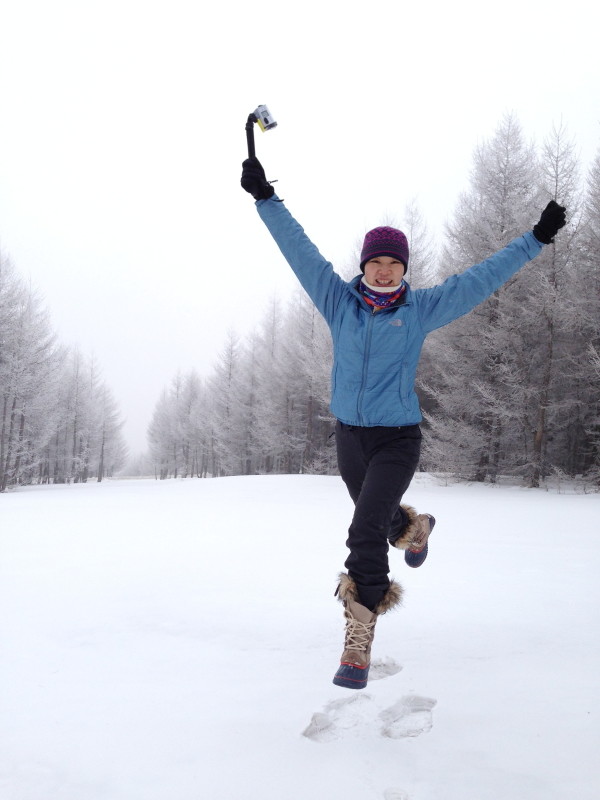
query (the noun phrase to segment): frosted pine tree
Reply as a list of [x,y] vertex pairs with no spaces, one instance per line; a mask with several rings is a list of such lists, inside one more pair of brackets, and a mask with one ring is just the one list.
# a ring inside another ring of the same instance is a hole
[[91,475],[97,478],[98,482],[102,481],[105,477],[111,478],[124,466],[127,456],[127,449],[122,436],[123,421],[117,404],[111,391],[103,381],[96,396],[95,401],[98,411],[98,427],[96,437],[96,444],[91,465]]
[[50,325],[48,314],[33,289],[24,285],[6,258],[0,261],[0,487],[0,492],[11,486],[30,483],[38,480],[43,468],[44,453],[52,434],[54,422],[57,415],[56,397],[63,356]]
[[287,353],[284,343],[285,314],[278,298],[272,298],[267,307],[262,324],[256,332],[252,341],[252,355],[247,359],[246,368],[252,372],[252,384],[247,378],[246,384],[251,390],[252,403],[248,403],[249,420],[252,427],[249,436],[250,447],[253,454],[254,471],[261,473],[284,472],[284,464],[289,463],[289,390],[286,374],[286,365]]
[[437,272],[437,259],[435,246],[429,231],[423,214],[415,198],[406,205],[404,216],[405,222],[400,226],[405,233],[409,242],[410,251],[409,268],[407,279],[412,289],[416,289],[431,286],[436,282]]
[[151,457],[154,464],[155,474],[162,479],[169,477],[185,477],[199,473],[204,430],[198,423],[198,404],[203,391],[199,377],[193,372],[184,375],[180,371],[173,379],[168,389],[164,390],[155,407],[148,431],[148,438]]
[[590,465],[586,471],[590,479],[600,486],[600,349],[595,345],[590,344],[588,353],[591,370],[592,381],[595,386],[595,398],[590,405],[590,422],[588,430],[591,454]]
[[211,402],[207,416],[212,432],[216,475],[238,475],[243,473],[245,426],[245,400],[243,390],[243,377],[242,362],[244,357],[243,348],[235,331],[229,331],[226,342],[215,365],[213,375],[207,380]]
[[[513,397],[507,378],[515,368],[514,353],[519,344],[515,334],[521,321],[515,313],[514,297],[527,292],[528,276],[523,271],[473,311],[429,338],[429,372],[420,376],[434,410],[426,417],[431,431],[426,438],[423,459],[428,468],[450,471],[473,480],[496,480],[500,469],[512,455],[515,438],[515,422],[524,411]],[[518,235],[531,228],[535,218],[535,160],[533,146],[524,142],[520,127],[514,116],[507,114],[490,141],[482,145],[475,151],[470,190],[460,197],[452,222],[448,226],[440,265],[441,277],[461,272],[497,251]]]
[[177,440],[175,428],[175,403],[172,392],[164,389],[155,406],[148,430],[148,440],[150,455],[153,464],[156,478],[163,479],[176,475],[177,469]]
[[587,473],[600,483],[600,374],[598,357],[600,353],[600,239],[600,148],[589,170],[580,238],[580,269],[578,273],[579,280],[574,290],[580,297],[579,314],[575,322],[582,341],[589,343],[587,358],[579,358],[578,362],[581,372],[580,386],[581,411],[569,442],[569,449],[578,472]]
[[580,213],[579,167],[573,142],[569,140],[565,128],[554,129],[544,142],[539,163],[539,205],[542,209],[551,198],[568,207],[569,223],[527,268],[527,292],[515,294],[514,302],[521,321],[513,336],[516,343],[514,361],[518,367],[507,378],[513,396],[525,412],[519,420],[522,428],[522,470],[529,486],[535,487],[555,469],[564,470],[565,432],[579,408],[577,393],[577,375],[585,347],[573,325],[577,319],[582,298],[579,292],[572,289],[579,283],[580,266],[577,249],[577,223]]
[[295,472],[330,473],[335,467],[335,456],[331,436],[334,421],[328,409],[332,354],[331,337],[326,323],[306,294],[300,292],[290,304],[284,329],[285,351],[285,370],[289,416],[287,439],[289,456],[288,468]]
[[77,348],[70,351],[61,375],[59,388],[55,396],[57,411],[55,426],[45,454],[44,480],[53,483],[84,482],[91,478],[101,479],[114,475],[124,464],[127,449],[122,436],[123,424],[118,406],[109,388],[103,379],[98,365],[94,358],[85,358]]

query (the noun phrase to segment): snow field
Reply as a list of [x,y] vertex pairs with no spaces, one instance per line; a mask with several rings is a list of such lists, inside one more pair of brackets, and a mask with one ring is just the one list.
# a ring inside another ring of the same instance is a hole
[[462,800],[468,798],[539,800],[595,800],[600,780],[596,751],[600,733],[597,679],[600,663],[598,599],[600,496],[477,486],[441,486],[428,475],[418,475],[405,500],[438,518],[426,564],[419,570],[408,570],[400,552],[390,552],[391,574],[406,587],[404,607],[379,620],[374,647],[374,679],[362,693],[331,685],[343,641],[342,611],[332,594],[346,555],[344,543],[352,506],[340,478],[313,476],[272,476],[179,481],[120,481],[64,487],[38,487],[0,496],[0,796],[4,800],[260,800],[320,798],[351,800]]

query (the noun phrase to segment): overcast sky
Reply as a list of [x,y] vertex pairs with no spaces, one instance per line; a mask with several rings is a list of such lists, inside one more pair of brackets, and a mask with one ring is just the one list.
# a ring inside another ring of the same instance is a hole
[[145,432],[158,396],[179,369],[208,374],[230,327],[244,337],[258,322],[272,293],[289,299],[297,285],[255,212],[252,199],[239,188],[240,164],[246,153],[244,124],[250,111],[265,102],[280,125],[270,133],[256,132],[257,153],[279,193],[321,250],[332,261],[344,266],[367,229],[393,217],[401,227],[405,205],[415,197],[433,233],[440,237],[460,192],[467,188],[474,147],[492,136],[506,111],[516,113],[526,137],[541,142],[561,120],[578,146],[585,171],[600,145],[600,61],[597,42],[599,12],[589,0],[514,2],[486,5],[476,2],[370,2],[354,7],[346,2],[271,2],[203,4],[198,1],[107,0],[0,0],[0,248],[41,293],[62,341],[96,357],[127,421],[125,434],[133,452],[145,450]]

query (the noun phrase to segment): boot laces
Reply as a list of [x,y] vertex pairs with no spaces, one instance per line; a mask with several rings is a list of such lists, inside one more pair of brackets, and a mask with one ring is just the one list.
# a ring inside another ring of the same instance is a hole
[[367,652],[373,636],[373,630],[377,620],[369,623],[364,623],[356,619],[348,614],[346,622],[345,649],[350,650],[355,650],[361,652]]

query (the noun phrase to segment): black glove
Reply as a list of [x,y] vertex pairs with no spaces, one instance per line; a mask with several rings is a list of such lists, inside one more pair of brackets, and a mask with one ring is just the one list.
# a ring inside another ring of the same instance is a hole
[[251,194],[257,200],[264,199],[268,199],[273,196],[274,192],[273,188],[266,179],[265,171],[256,157],[252,157],[245,160],[242,165],[242,171],[241,184],[244,190]]
[[553,242],[558,230],[564,226],[566,221],[565,216],[566,208],[551,200],[542,213],[539,222],[533,227],[533,232],[537,240],[544,244],[549,244]]

